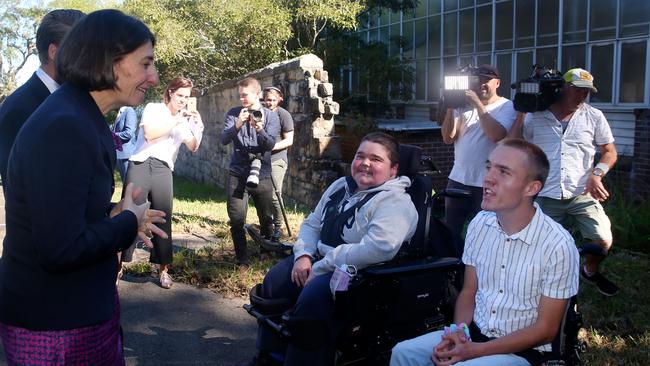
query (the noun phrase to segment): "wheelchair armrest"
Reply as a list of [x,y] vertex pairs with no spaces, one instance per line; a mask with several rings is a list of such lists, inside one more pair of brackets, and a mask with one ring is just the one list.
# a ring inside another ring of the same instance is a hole
[[462,262],[459,259],[451,257],[447,257],[445,258],[429,258],[406,263],[389,263],[377,266],[369,267],[361,271],[361,273],[366,276],[383,276],[399,274],[411,272],[417,272],[435,269],[442,269],[461,265]]

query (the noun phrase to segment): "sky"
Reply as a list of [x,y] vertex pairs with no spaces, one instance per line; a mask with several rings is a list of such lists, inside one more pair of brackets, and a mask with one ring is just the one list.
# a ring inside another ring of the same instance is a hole
[[31,55],[28,59],[26,63],[23,67],[17,74],[17,87],[23,84],[27,81],[40,65],[38,57],[35,55]]

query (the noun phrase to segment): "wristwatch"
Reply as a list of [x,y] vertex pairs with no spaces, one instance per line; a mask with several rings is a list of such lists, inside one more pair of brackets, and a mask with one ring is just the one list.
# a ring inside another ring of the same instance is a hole
[[598,168],[594,168],[592,171],[592,173],[594,176],[603,177],[604,175],[604,173],[602,169]]

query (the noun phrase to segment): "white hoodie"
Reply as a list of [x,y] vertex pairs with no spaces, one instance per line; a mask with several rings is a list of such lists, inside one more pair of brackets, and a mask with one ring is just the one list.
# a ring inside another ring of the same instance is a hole
[[[302,224],[293,250],[296,259],[307,254],[313,258],[318,254],[324,257],[312,265],[313,275],[321,275],[333,271],[335,267],[344,264],[353,265],[360,269],[370,265],[391,260],[396,254],[404,241],[409,240],[416,230],[418,215],[409,195],[404,191],[411,183],[409,178],[401,176],[386,182],[380,186],[357,192],[351,192],[344,177],[337,180],[327,188],[315,209]],[[356,211],[354,223],[351,228],[344,227],[342,236],[347,244],[342,244],[334,248],[321,242],[320,235],[324,209],[331,196],[345,185],[346,193],[343,201],[345,205],[340,212],[355,204],[369,193],[380,191]]]

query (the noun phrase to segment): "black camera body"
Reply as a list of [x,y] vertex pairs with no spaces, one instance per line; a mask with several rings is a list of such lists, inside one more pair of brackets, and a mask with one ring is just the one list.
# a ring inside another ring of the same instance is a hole
[[254,110],[256,109],[249,109],[249,111],[250,119],[257,124],[258,123],[262,122],[263,118],[263,114],[261,110],[260,109]]
[[468,103],[465,94],[466,90],[473,90],[477,92],[480,88],[479,73],[479,69],[470,65],[459,69],[458,73],[447,75],[444,76],[442,97],[441,103],[442,102],[446,108],[462,108],[467,107]]
[[515,110],[521,112],[533,112],[546,110],[554,103],[561,98],[561,93],[565,82],[561,72],[553,69],[548,69],[539,65],[534,65],[532,74],[529,78],[523,79],[515,83],[511,86],[516,92],[513,102]]

